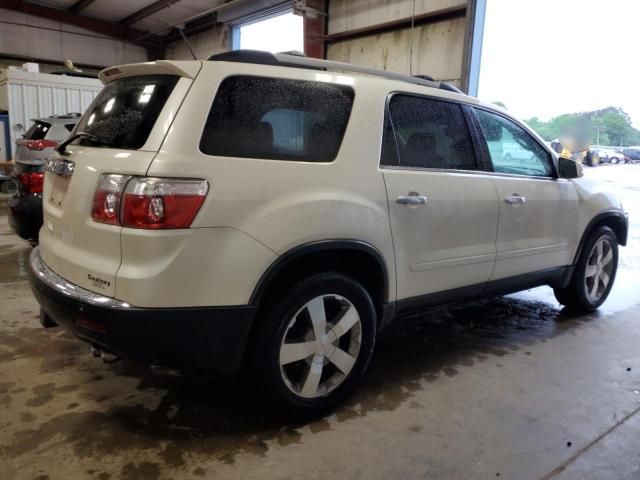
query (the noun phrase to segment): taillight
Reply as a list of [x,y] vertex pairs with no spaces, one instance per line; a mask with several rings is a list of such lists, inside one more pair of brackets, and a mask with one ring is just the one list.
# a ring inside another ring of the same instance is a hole
[[42,193],[43,189],[44,177],[44,172],[31,172],[31,173],[18,174],[18,179],[21,184],[23,193]]
[[48,147],[57,147],[57,142],[49,140],[23,140],[21,144],[27,148],[27,149],[32,150],[41,151]]
[[115,225],[120,225],[119,218],[120,203],[122,192],[126,183],[131,177],[117,174],[102,174],[99,178],[97,187],[94,194],[92,210],[92,219],[97,222]]
[[92,217],[94,221],[133,228],[150,229],[172,229],[189,228],[205,199],[208,191],[208,183],[203,180],[193,180],[141,177],[132,177],[114,174],[101,174],[93,200]]
[[135,177],[127,185],[124,195],[124,203],[122,213],[122,225],[126,227],[149,229],[166,229],[189,228],[205,199],[208,191],[208,183],[203,180],[193,180]]

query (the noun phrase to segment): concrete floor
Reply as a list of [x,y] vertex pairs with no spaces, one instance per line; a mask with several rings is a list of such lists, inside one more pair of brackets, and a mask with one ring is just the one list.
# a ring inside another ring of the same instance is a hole
[[290,424],[266,414],[247,390],[220,382],[203,385],[169,370],[141,367],[123,361],[109,366],[91,357],[87,346],[59,329],[42,330],[38,323],[38,310],[25,281],[25,263],[30,248],[9,232],[4,210],[0,217],[0,479],[113,479],[252,478],[447,479],[503,478],[512,479],[640,479],[640,164],[587,169],[586,175],[606,181],[619,192],[632,215],[631,246],[621,250],[621,267],[611,297],[597,313],[574,318],[562,312],[548,287],[448,309],[430,316],[429,322],[381,337],[368,376],[351,400],[331,416],[306,425]]

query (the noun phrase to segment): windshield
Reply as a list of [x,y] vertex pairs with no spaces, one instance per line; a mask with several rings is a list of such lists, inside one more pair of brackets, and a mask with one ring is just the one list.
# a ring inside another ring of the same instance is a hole
[[160,113],[177,82],[179,77],[168,75],[148,75],[144,76],[122,78],[107,84],[94,101],[80,121],[75,132],[85,132],[95,136],[81,138],[73,142],[92,146],[100,146],[123,149],[139,149],[144,145]]

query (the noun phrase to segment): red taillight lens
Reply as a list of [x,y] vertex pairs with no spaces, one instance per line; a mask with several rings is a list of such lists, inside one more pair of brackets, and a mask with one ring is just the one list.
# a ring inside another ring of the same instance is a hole
[[114,174],[102,174],[99,178],[98,184],[94,195],[92,209],[92,219],[97,222],[115,225],[120,225],[119,219],[120,201],[123,189],[130,176]]
[[18,175],[18,179],[22,186],[22,193],[42,193],[43,189],[44,177],[44,172],[32,172]]
[[22,143],[27,149],[32,150],[41,151],[48,147],[57,147],[57,142],[49,140],[24,140]]
[[191,180],[125,176],[116,174],[101,174],[93,197],[92,219],[97,222],[134,228],[149,229],[174,229],[190,227],[205,199],[208,191],[208,183],[203,180]]
[[208,183],[203,180],[194,180],[151,178],[134,178],[128,183],[124,195],[122,218],[122,223],[125,227],[149,229],[174,229],[190,227],[205,199],[208,191]]

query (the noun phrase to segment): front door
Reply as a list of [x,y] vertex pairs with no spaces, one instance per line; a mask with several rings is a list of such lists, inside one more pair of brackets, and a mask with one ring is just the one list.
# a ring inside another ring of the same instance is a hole
[[491,280],[501,279],[567,265],[571,263],[576,240],[578,198],[572,184],[567,180],[557,178],[550,153],[525,129],[503,116],[486,110],[476,109],[476,115],[486,142],[488,155],[493,165],[495,183],[500,203],[500,218],[496,245],[497,249],[496,264]]
[[495,261],[495,242],[498,219],[498,202],[494,183],[491,174],[480,171],[461,104],[405,94],[396,94],[389,100],[385,127],[381,165],[387,190],[389,209],[396,260],[397,296],[399,300],[408,299],[421,300],[415,297],[465,287],[464,293],[480,293],[490,277]]

